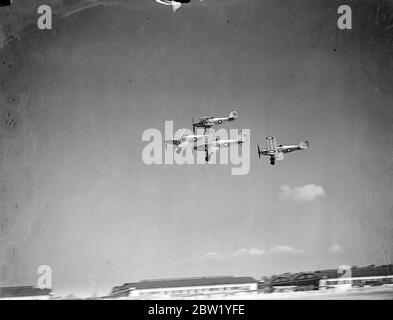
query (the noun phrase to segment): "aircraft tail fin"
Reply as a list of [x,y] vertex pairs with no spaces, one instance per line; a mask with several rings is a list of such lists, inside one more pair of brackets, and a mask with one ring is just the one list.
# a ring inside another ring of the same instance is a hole
[[299,145],[301,150],[304,150],[308,148],[310,144],[310,142],[308,140],[304,139],[300,142],[300,144]]
[[232,111],[231,111],[229,115],[229,119],[232,121],[238,118],[238,112],[234,110]]

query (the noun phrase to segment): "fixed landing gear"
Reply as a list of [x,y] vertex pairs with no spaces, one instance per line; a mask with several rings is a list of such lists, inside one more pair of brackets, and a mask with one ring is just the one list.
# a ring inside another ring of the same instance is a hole
[[207,164],[211,159],[212,153],[210,154],[206,153],[205,160]]
[[271,165],[275,165],[275,158],[273,157],[270,158],[270,163]]

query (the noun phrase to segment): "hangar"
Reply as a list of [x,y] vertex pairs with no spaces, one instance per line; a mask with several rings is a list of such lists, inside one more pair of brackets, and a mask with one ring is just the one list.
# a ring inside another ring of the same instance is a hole
[[195,296],[201,294],[205,295],[222,294],[230,294],[243,291],[252,291],[257,290],[257,281],[251,277],[244,277],[225,276],[221,277],[209,277],[187,278],[164,279],[150,280],[145,280],[134,283],[126,283],[121,286],[114,287],[111,293],[111,297],[150,297]]

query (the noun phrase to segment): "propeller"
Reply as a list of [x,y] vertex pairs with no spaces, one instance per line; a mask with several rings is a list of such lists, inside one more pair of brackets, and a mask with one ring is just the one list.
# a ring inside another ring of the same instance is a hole
[[260,150],[259,144],[257,144],[258,154],[260,160],[261,151]]

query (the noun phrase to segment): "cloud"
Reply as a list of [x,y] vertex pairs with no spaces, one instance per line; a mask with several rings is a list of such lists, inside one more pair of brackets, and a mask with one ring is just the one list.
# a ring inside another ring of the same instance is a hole
[[204,254],[204,257],[208,259],[224,259],[224,257],[220,254],[214,251],[210,252],[208,252]]
[[280,187],[281,192],[280,194],[282,197],[296,201],[301,201],[305,202],[312,201],[318,198],[321,198],[326,196],[324,188],[320,186],[313,184],[310,184],[302,186],[293,188],[287,185],[284,185]]
[[282,245],[278,245],[267,251],[253,247],[249,248],[241,248],[234,252],[230,255],[224,255],[218,252],[214,251],[207,252],[197,257],[189,259],[190,261],[199,262],[203,262],[215,260],[227,260],[232,258],[243,257],[259,257],[271,255],[299,254],[303,252],[303,250],[293,248],[293,247]]
[[293,248],[289,246],[279,245],[277,245],[269,250],[268,253],[269,255],[274,254],[296,254],[301,253],[304,251],[302,250]]
[[342,253],[344,251],[342,247],[338,244],[336,243],[334,243],[330,245],[328,249],[329,252],[335,254]]
[[265,252],[266,251],[255,248],[251,248],[247,249],[245,248],[241,248],[232,254],[232,256],[261,256],[265,254]]

